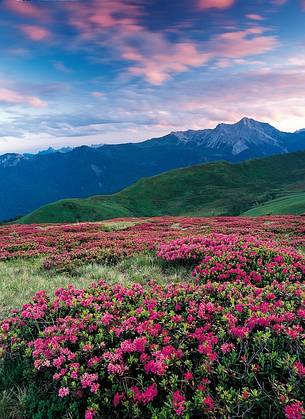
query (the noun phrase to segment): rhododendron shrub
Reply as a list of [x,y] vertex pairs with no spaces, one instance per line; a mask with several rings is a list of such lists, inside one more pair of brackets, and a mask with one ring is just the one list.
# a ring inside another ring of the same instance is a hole
[[196,282],[238,280],[245,284],[253,283],[262,286],[275,280],[279,280],[302,281],[305,277],[305,259],[292,248],[283,248],[280,243],[274,242],[266,239],[264,240],[249,236],[233,235],[212,234],[204,237],[197,237],[175,240],[160,246],[157,255],[168,262],[187,262],[194,266],[193,274],[196,278]]
[[283,280],[288,279],[292,281],[302,281],[305,277],[305,261],[300,255],[294,254],[289,254],[271,249],[261,247],[256,249],[255,248],[243,249],[229,253],[225,253],[219,256],[208,256],[203,259],[198,266],[194,268],[193,275],[197,277],[197,281],[206,281],[238,280],[245,284],[254,283],[261,286],[274,280]]
[[93,248],[89,250],[81,250],[77,251],[51,255],[44,260],[43,265],[44,270],[54,270],[57,272],[68,272],[73,273],[80,267],[87,264],[94,263],[114,263],[123,258],[131,255],[130,250],[121,248],[114,249],[101,247],[102,248]]
[[200,261],[205,256],[217,253],[223,254],[222,253],[230,251],[238,247],[241,240],[240,236],[236,235],[214,234],[210,234],[205,236],[192,237],[188,237],[161,244],[158,250],[157,255],[167,261],[178,262],[186,261],[192,263]]
[[152,283],[144,288],[138,284],[125,288],[120,285],[111,286],[102,281],[86,289],[77,290],[72,286],[57,290],[53,299],[49,299],[44,292],[37,293],[33,301],[0,323],[0,341],[2,364],[8,369],[18,365],[22,372],[16,380],[35,389],[38,396],[26,404],[26,417],[48,417],[46,407],[40,403],[43,398],[53,403],[53,413],[63,417],[66,411],[74,411],[73,417],[148,417],[161,418],[184,417],[269,417],[302,418],[305,407],[305,285],[299,281],[275,280],[263,285],[254,282],[244,283],[238,280],[208,282],[204,284],[173,284],[165,286]]

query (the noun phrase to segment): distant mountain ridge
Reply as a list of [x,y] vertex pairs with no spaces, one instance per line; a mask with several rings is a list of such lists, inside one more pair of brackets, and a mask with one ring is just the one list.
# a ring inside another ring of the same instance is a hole
[[176,136],[181,142],[191,142],[197,145],[204,145],[208,148],[216,150],[223,150],[231,147],[231,152],[233,156],[240,154],[252,148],[268,147],[268,149],[272,148],[281,152],[287,152],[292,151],[293,145],[288,143],[297,135],[302,134],[305,130],[300,130],[296,133],[292,133],[282,132],[267,123],[259,122],[253,119],[244,117],[238,122],[234,124],[228,124],[222,123],[217,125],[215,129],[210,129],[194,131],[194,130],[172,132],[171,134]]
[[83,199],[65,199],[47,205],[22,218],[19,222],[28,223],[68,222],[97,221],[107,219],[125,217],[143,217],[171,215],[196,216],[240,215],[244,214],[255,215],[280,214],[301,214],[305,212],[305,151],[249,160],[235,164],[222,161],[196,165],[187,168],[177,169],[155,176],[139,180],[132,185],[113,195],[94,196]]
[[81,198],[99,194],[110,194],[120,190],[141,178],[155,175],[169,170],[217,160],[224,160],[235,163],[252,158],[305,150],[305,131],[290,133],[280,131],[268,124],[248,118],[244,118],[234,124],[219,124],[215,129],[193,130],[172,132],[165,136],[136,143],[94,146],[83,146],[64,151],[51,149],[37,154],[21,154],[11,153],[0,156],[0,220],[12,218],[29,212],[45,204],[64,198],[77,197]]

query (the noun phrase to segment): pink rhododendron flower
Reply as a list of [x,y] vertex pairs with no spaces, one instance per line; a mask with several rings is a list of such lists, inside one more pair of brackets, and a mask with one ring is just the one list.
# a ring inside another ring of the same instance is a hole
[[213,410],[215,404],[213,398],[210,395],[206,396],[203,400],[204,405],[205,405],[208,410]]
[[135,386],[131,387],[131,390],[134,394],[133,399],[134,397],[134,400],[141,403],[146,404],[150,402],[156,397],[158,393],[156,384],[152,384],[143,392],[141,392],[137,386]]
[[61,397],[65,397],[65,396],[69,395],[70,391],[69,392],[69,388],[65,387],[61,387],[58,392],[58,395]]
[[302,419],[305,412],[305,410],[301,402],[297,401],[286,406],[284,410],[285,415],[287,419]]
[[305,366],[300,362],[298,361],[294,363],[294,367],[296,368],[297,373],[300,377],[304,377],[305,375]]
[[184,375],[184,379],[187,381],[189,381],[193,379],[193,373],[190,371],[186,372]]
[[185,404],[186,400],[183,394],[178,390],[173,393],[172,400],[173,407],[177,415],[180,416],[182,415],[185,409]]
[[85,419],[94,419],[94,418],[96,414],[95,410],[91,409],[90,409],[86,411],[85,414]]
[[115,394],[113,398],[113,404],[116,408],[125,398],[125,397],[124,393],[120,393],[119,392],[115,393]]

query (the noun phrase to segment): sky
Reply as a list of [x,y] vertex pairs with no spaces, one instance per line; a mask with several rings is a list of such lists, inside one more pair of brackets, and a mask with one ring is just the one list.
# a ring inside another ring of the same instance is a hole
[[117,143],[142,140],[163,135],[175,130],[212,128],[220,122],[233,123],[245,116],[268,122],[282,130],[294,131],[305,127],[305,0],[53,0],[0,0],[0,153],[36,151],[52,146],[56,148],[86,144]]

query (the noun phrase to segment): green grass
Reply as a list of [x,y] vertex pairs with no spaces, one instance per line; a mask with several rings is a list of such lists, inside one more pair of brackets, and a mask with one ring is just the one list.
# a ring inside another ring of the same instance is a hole
[[[0,419],[20,419],[24,417],[23,414],[24,413],[23,400],[26,394],[26,389],[21,386],[13,386],[9,391],[5,390],[0,393]],[[0,373],[1,375],[1,368]]]
[[126,222],[122,221],[117,221],[119,222],[109,222],[101,223],[101,227],[103,231],[109,232],[112,231],[120,231],[125,230],[137,224],[138,222],[139,221],[135,222],[127,221]]
[[239,215],[254,207],[258,207],[263,204],[286,194],[305,192],[305,152],[294,153],[246,161],[238,164],[232,164],[225,162],[215,162],[171,171],[154,177],[141,179],[131,186],[113,195],[105,196],[96,196],[84,199],[66,199],[47,205],[20,219],[21,223],[73,222],[84,221],[95,221],[121,217],[159,216],[166,215],[206,216],[221,215]]
[[73,282],[70,277],[57,274],[56,275],[42,270],[41,267],[41,259],[35,259],[33,260],[17,260],[0,263],[0,318],[6,315],[10,309],[17,308],[23,304],[29,302],[36,291],[44,289],[50,294],[58,287],[67,286],[69,283],[74,282],[76,286],[84,286],[93,281],[88,277],[81,278],[81,276],[73,278]]
[[79,269],[76,274],[72,276],[54,273],[51,271],[44,271],[41,267],[42,259],[18,260],[0,263],[0,318],[5,317],[11,309],[20,308],[24,303],[28,303],[36,292],[43,289],[51,296],[55,289],[66,286],[71,283],[77,287],[82,288],[97,280],[104,279],[112,283],[120,283],[126,285],[134,282],[138,282],[144,284],[150,280],[174,282],[178,281],[191,279],[190,269],[181,267],[169,266],[158,258],[151,254],[144,254],[125,259],[115,265],[87,265]]
[[305,213],[305,193],[300,193],[298,194],[293,194],[286,196],[281,197],[267,202],[261,205],[247,211],[242,215],[250,216],[273,215],[277,214],[278,215],[285,215],[289,214],[298,215]]

